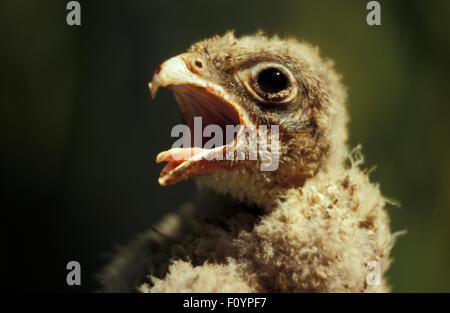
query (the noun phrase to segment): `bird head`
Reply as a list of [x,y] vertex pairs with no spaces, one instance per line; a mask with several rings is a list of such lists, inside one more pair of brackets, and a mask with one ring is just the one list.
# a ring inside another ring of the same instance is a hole
[[301,187],[307,179],[319,172],[342,164],[346,154],[346,130],[345,91],[340,82],[339,77],[334,71],[332,62],[321,58],[317,49],[305,43],[300,43],[294,39],[269,38],[261,34],[236,38],[231,31],[222,36],[217,36],[194,44],[187,52],[169,59],[158,67],[149,86],[153,99],[160,87],[165,87],[172,91],[180,107],[184,123],[175,133],[183,134],[182,145],[160,153],[157,157],[157,162],[168,162],[160,174],[159,183],[163,185],[173,184],[194,175],[200,184],[209,186],[223,193],[231,193],[234,197],[264,206],[281,196],[286,189]]

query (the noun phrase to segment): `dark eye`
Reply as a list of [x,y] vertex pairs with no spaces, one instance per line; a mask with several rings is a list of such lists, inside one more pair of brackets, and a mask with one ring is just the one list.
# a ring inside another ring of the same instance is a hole
[[274,68],[267,68],[269,69],[262,70],[259,74],[257,80],[260,89],[265,92],[271,94],[277,93],[285,89],[289,86],[289,81],[285,74],[278,69]]
[[262,62],[236,72],[235,77],[241,84],[242,86],[257,103],[259,105],[264,105],[275,106],[289,104],[297,98],[298,92],[298,85],[294,76],[290,69],[282,64],[271,62]]

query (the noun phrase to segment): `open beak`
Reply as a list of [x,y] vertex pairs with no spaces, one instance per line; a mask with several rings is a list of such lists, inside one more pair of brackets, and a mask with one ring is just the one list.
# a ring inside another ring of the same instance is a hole
[[[165,87],[173,92],[180,107],[185,125],[189,128],[188,142],[183,143],[183,147],[177,147],[159,153],[156,159],[157,163],[168,162],[161,172],[158,182],[163,186],[176,183],[186,178],[208,172],[215,169],[229,167],[224,154],[227,149],[236,146],[240,132],[233,139],[226,138],[226,125],[242,125],[246,127],[250,124],[244,110],[237,105],[237,101],[220,86],[211,82],[206,78],[207,66],[196,54],[184,53],[168,60],[158,67],[149,86],[152,99],[156,96],[159,87]],[[222,131],[222,145],[208,149],[203,146],[206,140],[203,135],[203,128],[209,125],[219,126]],[[202,117],[200,129],[194,122],[199,121],[198,117]]]

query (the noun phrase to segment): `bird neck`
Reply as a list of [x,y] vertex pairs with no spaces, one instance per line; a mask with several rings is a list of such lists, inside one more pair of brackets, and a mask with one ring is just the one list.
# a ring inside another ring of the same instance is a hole
[[260,207],[266,211],[270,211],[284,200],[286,194],[289,190],[302,188],[307,178],[303,175],[291,176],[287,179],[279,179],[279,177],[285,178],[285,176],[272,176],[268,174],[250,175],[242,175],[242,173],[230,171],[218,171],[209,175],[201,176],[196,178],[197,185],[201,188],[206,188],[211,189],[222,195],[228,195],[233,199],[239,202],[247,205]]

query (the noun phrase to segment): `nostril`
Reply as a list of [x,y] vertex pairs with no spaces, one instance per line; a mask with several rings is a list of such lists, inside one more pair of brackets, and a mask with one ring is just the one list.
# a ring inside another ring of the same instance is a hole
[[188,58],[184,59],[186,65],[190,71],[194,73],[199,75],[202,73],[203,73],[205,65],[203,60],[199,57],[194,57],[196,58]]

